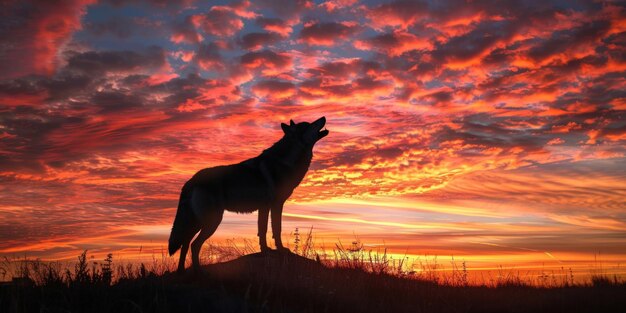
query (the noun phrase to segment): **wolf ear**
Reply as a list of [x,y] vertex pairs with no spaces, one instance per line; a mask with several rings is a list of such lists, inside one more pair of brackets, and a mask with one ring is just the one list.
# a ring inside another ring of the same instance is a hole
[[286,134],[291,132],[290,128],[291,127],[284,123],[281,123],[281,127],[284,133]]
[[290,120],[290,126],[295,126],[295,124],[293,120]]

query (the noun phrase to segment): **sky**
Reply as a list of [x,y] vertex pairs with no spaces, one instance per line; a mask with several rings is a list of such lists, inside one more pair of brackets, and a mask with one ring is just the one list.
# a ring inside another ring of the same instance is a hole
[[[325,115],[330,135],[318,142],[308,174],[284,207],[283,240],[292,246],[296,227],[302,234],[313,228],[316,243],[331,248],[339,241],[347,245],[356,239],[370,249],[388,249],[390,253],[466,260],[470,268],[518,267],[575,267],[599,261],[619,271],[626,259],[626,18],[624,3],[609,1],[369,1],[347,0],[313,1],[200,1],[124,0],[10,1],[2,1],[0,13],[0,255],[48,259],[74,259],[84,248],[100,256],[109,252],[128,258],[165,249],[182,184],[201,168],[236,163],[256,156],[282,136],[280,122],[311,121]],[[244,238],[256,240],[256,215],[227,214],[210,242]]]

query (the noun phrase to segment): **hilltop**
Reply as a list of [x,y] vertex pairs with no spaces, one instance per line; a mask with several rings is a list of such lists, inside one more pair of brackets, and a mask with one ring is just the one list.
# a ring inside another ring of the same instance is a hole
[[111,285],[95,279],[75,279],[69,282],[57,277],[49,279],[43,286],[26,283],[5,284],[0,289],[0,311],[5,312],[231,312],[621,312],[626,305],[626,284],[610,284],[576,285],[557,288],[540,288],[514,284],[497,287],[450,286],[383,273],[379,274],[367,272],[357,268],[328,267],[317,261],[293,254],[270,253],[266,254],[255,253],[240,257],[231,261],[203,266],[202,273],[195,273],[189,268],[185,274],[167,273],[158,275],[143,271],[140,277],[120,280]]

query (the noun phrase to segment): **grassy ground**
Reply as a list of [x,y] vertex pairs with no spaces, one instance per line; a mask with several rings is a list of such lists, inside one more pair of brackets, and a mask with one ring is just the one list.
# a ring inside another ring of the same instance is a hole
[[117,279],[112,283],[111,261],[90,269],[84,253],[74,269],[65,271],[49,266],[31,266],[29,274],[33,279],[18,279],[0,286],[0,312],[307,312],[623,312],[626,307],[626,283],[600,278],[586,284],[568,284],[558,287],[534,287],[515,280],[489,286],[472,286],[461,283],[452,284],[413,278],[393,273],[370,262],[328,263],[293,254],[270,253],[266,254],[253,253],[228,261],[204,266],[202,274],[188,270],[183,276],[165,271],[158,275],[143,266],[116,270]]

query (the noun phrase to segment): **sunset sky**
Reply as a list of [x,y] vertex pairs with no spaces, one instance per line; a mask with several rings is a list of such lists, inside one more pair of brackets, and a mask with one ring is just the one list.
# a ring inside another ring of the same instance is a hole
[[[52,259],[74,259],[84,248],[99,256],[109,252],[129,258],[165,248],[182,184],[201,168],[238,162],[257,155],[281,137],[280,122],[310,121],[325,115],[330,135],[316,144],[311,170],[285,206],[283,237],[293,248],[293,231],[307,232],[312,227],[317,243],[332,248],[338,240],[348,245],[357,237],[368,249],[388,248],[392,253],[467,260],[469,267],[489,267],[497,265],[575,267],[601,260],[607,267],[626,262],[626,18],[625,4],[614,1],[495,1],[279,1],[275,0],[227,2],[140,0],[77,1],[2,1],[0,13],[0,255]],[[256,240],[256,215],[227,214],[210,242],[247,238]]]

